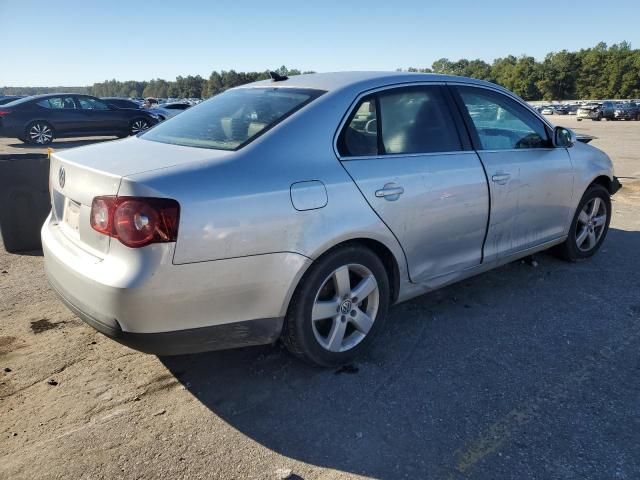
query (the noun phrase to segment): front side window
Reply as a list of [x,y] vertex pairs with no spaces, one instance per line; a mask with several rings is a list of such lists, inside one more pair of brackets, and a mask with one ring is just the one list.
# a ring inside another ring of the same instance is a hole
[[82,110],[109,110],[107,104],[93,98],[87,97],[79,97],[79,102]]
[[475,127],[483,150],[495,150],[541,148],[551,147],[551,143],[543,122],[514,101],[503,95],[489,90],[472,87],[457,87],[458,91]]
[[338,139],[338,151],[342,157],[413,154],[460,151],[462,147],[454,121],[439,86],[417,86],[390,89],[364,98],[355,109]]
[[304,106],[325,92],[319,90],[271,87],[273,88],[243,88],[227,91],[184,111],[185,112],[158,125],[141,136],[147,140],[173,144],[223,150],[233,150],[238,149]]

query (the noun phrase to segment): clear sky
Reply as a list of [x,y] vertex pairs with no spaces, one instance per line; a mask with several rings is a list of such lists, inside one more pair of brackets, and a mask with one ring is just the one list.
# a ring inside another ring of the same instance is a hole
[[174,79],[178,75],[199,74],[206,77],[214,70],[260,71],[282,65],[303,70],[329,71],[344,70],[391,70],[413,66],[427,67],[438,58],[479,58],[490,61],[499,56],[528,54],[540,59],[549,51],[572,50],[593,46],[601,40],[610,44],[626,40],[640,49],[640,0],[511,0],[433,0],[278,0],[274,1],[232,0],[154,0],[150,1],[98,0],[0,0],[0,86],[79,86],[114,78],[120,80]]

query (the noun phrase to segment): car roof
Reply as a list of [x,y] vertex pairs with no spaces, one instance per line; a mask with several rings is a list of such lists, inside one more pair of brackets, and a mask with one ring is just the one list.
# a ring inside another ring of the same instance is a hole
[[315,89],[327,91],[334,91],[352,87],[373,88],[395,84],[421,82],[462,82],[472,84],[485,85],[505,90],[495,84],[480,80],[457,76],[430,73],[374,71],[352,71],[350,72],[334,72],[297,75],[281,81],[263,80],[243,85],[236,88],[275,87],[289,87]]

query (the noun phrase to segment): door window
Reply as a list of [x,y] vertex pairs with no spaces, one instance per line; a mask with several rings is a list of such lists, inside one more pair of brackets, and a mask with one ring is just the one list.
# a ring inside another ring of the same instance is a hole
[[376,104],[375,97],[371,96],[361,100],[340,135],[338,142],[338,149],[341,156],[373,156],[378,154],[378,134]]
[[546,129],[542,121],[537,118],[518,103],[499,93],[484,89],[469,87],[456,87],[476,129],[479,138],[481,150],[498,150],[540,148],[548,148],[552,146]]
[[44,99],[37,102],[37,106],[38,105],[45,108],[54,109],[76,109],[76,105],[72,97],[52,97],[50,98]]
[[385,154],[409,154],[460,151],[462,148],[453,119],[442,95],[439,87],[411,87],[391,90],[380,94],[380,110],[382,141]]
[[98,100],[92,98],[86,97],[79,97],[79,101],[80,105],[83,110],[109,110],[108,106],[104,103]]
[[459,151],[463,150],[454,121],[439,86],[418,86],[391,89],[363,99],[355,110],[339,138],[338,149],[342,156],[365,156],[414,154]]

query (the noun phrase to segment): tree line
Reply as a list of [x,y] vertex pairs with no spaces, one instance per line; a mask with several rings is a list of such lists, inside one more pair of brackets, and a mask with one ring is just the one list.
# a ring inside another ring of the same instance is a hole
[[491,64],[479,59],[472,60],[462,59],[455,62],[445,58],[435,61],[430,68],[409,68],[408,71],[441,73],[471,77],[489,81],[501,85],[527,100],[605,99],[640,98],[640,49],[632,49],[628,42],[623,42],[609,46],[602,41],[594,47],[573,52],[564,50],[547,54],[542,61],[536,61],[533,57],[525,55],[518,57],[512,55],[494,60]]
[[[518,57],[511,55],[497,59],[490,63],[480,59],[451,61],[445,57],[433,62],[430,68],[410,67],[406,71],[439,73],[471,77],[489,81],[503,86],[527,100],[604,99],[640,98],[640,49],[632,49],[628,42],[610,45],[602,42],[593,47],[573,52],[564,50],[547,54],[541,62],[532,57],[524,55]],[[179,76],[173,81],[154,79],[147,81],[124,81],[110,80],[83,87],[0,87],[0,94],[8,95],[59,92],[72,92],[92,94],[96,96],[206,98],[230,88],[255,81],[269,78],[268,70],[260,72],[212,71],[208,79],[197,75]],[[274,70],[282,75],[291,76],[310,72],[282,67]]]
[[[31,95],[56,92],[63,93],[83,93],[100,97],[129,97],[136,98],[141,97],[170,98],[207,98],[227,89],[255,81],[269,79],[269,69],[262,72],[237,72],[233,70],[225,71],[213,71],[207,80],[199,75],[177,76],[174,82],[161,79],[153,79],[149,81],[128,81],[108,80],[84,87],[0,87],[0,95]],[[281,75],[291,76],[315,72],[292,69],[283,66],[273,70]]]

